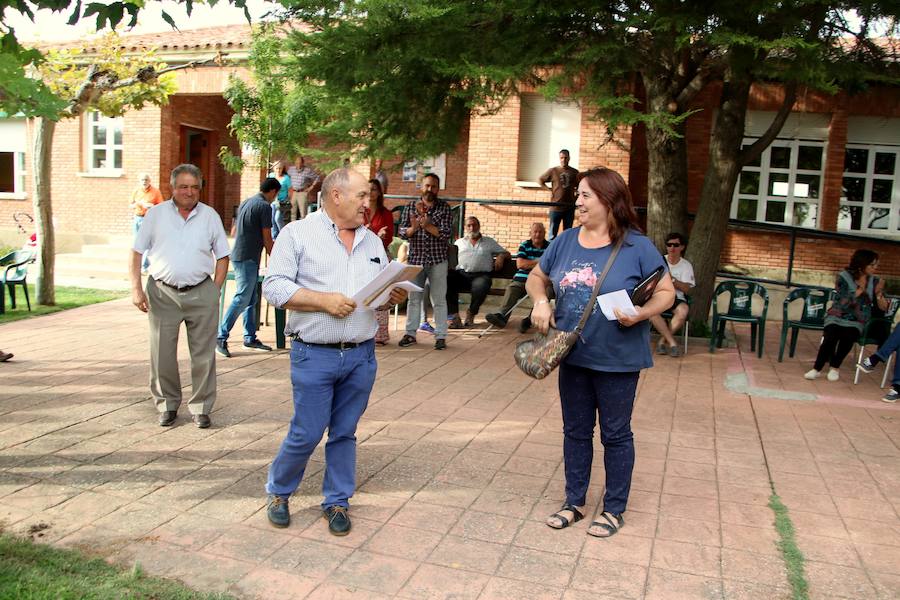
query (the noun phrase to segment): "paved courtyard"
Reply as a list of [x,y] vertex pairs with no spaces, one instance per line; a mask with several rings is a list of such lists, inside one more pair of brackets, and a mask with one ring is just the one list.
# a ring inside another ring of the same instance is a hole
[[[790,510],[813,598],[898,598],[900,589],[900,407],[879,402],[881,369],[853,386],[851,369],[844,367],[840,382],[804,381],[817,342],[813,335],[802,336],[796,357],[777,364],[778,324],[770,322],[764,358],[750,354],[748,329],[736,329],[737,347],[711,353],[697,340],[682,359],[662,357],[641,378],[634,418],[638,454],[625,529],[607,541],[586,536],[588,519],[560,532],[542,524],[562,500],[561,423],[555,378],[537,383],[518,372],[510,356],[519,337],[513,328],[478,339],[474,334],[451,334],[448,351],[434,352],[427,333],[412,348],[380,347],[378,381],[359,431],[358,493],[352,500],[353,531],[345,538],[331,538],[318,508],[323,465],[320,447],[292,504],[293,522],[287,530],[274,529],[266,522],[263,487],[267,466],[282,439],[292,412],[287,353],[236,352],[231,360],[218,360],[219,392],[210,430],[196,430],[183,411],[175,427],[160,429],[147,389],[147,319],[125,299],[0,326],[0,347],[17,355],[13,362],[0,365],[0,517],[6,530],[58,545],[83,549],[127,566],[137,561],[149,573],[180,579],[196,589],[225,591],[245,598],[487,598],[507,599],[688,598],[767,599],[792,597],[768,503],[773,487]],[[602,452],[598,442],[588,511],[594,511],[602,493]],[[273,327],[264,327],[260,338],[274,345]],[[181,378],[189,386],[186,360]]]

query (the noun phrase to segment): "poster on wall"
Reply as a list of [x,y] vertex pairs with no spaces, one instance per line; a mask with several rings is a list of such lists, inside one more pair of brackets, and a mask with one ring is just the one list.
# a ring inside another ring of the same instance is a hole
[[403,182],[415,182],[417,188],[421,188],[421,182],[425,175],[433,173],[437,175],[440,179],[440,189],[446,189],[446,154],[443,153],[438,156],[425,159],[418,159],[404,162],[403,167],[402,178]]

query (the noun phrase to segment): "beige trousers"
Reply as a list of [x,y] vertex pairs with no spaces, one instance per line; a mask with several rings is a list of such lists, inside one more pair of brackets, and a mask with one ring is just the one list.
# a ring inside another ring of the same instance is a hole
[[192,395],[187,405],[191,414],[210,414],[216,397],[215,349],[218,319],[219,290],[211,278],[183,293],[148,278],[146,289],[149,306],[151,363],[150,376],[150,390],[159,412],[177,410],[182,402],[182,391],[177,358],[179,330],[182,322],[186,325],[189,351],[191,359]]

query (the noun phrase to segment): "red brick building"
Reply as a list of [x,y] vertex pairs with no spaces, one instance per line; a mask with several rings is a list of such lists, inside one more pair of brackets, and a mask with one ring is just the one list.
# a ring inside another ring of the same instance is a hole
[[[894,245],[882,240],[900,240],[900,88],[874,88],[860,96],[803,91],[778,138],[756,164],[744,169],[734,195],[731,217],[753,222],[798,227],[794,269],[831,272],[845,263],[854,247],[868,246],[882,253],[882,273],[900,279],[900,257],[894,257]],[[140,172],[147,171],[167,195],[169,170],[182,161],[196,162],[207,176],[203,200],[218,209],[228,227],[233,206],[256,190],[260,171],[252,169],[239,176],[227,174],[215,158],[221,144],[240,150],[226,128],[232,113],[221,95],[231,72],[247,78],[244,68],[210,66],[178,72],[178,91],[167,106],[130,112],[116,122],[104,122],[91,115],[59,124],[54,146],[53,199],[57,232],[78,236],[128,233],[131,224],[127,204]],[[637,205],[646,205],[647,169],[646,142],[641,127],[619,129],[611,140],[589,106],[552,102],[526,88],[495,115],[472,118],[462,131],[458,148],[442,157],[443,196],[544,202],[550,195],[534,182],[542,171],[556,164],[560,148],[570,149],[572,165],[580,169],[603,165],[619,170],[629,182]],[[231,26],[127,37],[128,47],[154,46],[170,64],[221,54],[240,61],[249,46],[249,26]],[[24,120],[0,119],[0,232],[11,225],[11,212],[31,210],[30,131]],[[722,262],[776,276],[786,270],[790,233],[731,227],[722,250]],[[719,90],[711,85],[696,100],[697,113],[688,119],[689,211],[696,211],[708,157],[709,136]],[[546,209],[522,206],[468,205],[467,212],[480,216],[485,231],[509,248],[515,248],[534,220],[546,220]],[[745,135],[749,142],[765,130],[782,100],[779,86],[760,85],[753,88]],[[415,169],[403,171],[400,162],[389,162],[390,194],[415,194]],[[848,243],[816,236],[818,231],[853,233],[866,238]]]

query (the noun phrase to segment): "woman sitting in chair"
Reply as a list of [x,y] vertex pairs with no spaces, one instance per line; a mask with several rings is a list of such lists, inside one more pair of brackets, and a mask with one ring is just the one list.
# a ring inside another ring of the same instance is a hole
[[839,369],[843,361],[861,335],[863,328],[872,315],[873,305],[885,311],[888,306],[883,291],[883,282],[874,275],[878,265],[878,254],[871,250],[859,249],[852,255],[849,266],[838,274],[835,286],[837,296],[826,316],[823,336],[813,368],[803,375],[806,379],[813,380],[819,377],[827,361],[831,365],[826,379],[833,382],[839,379]]

